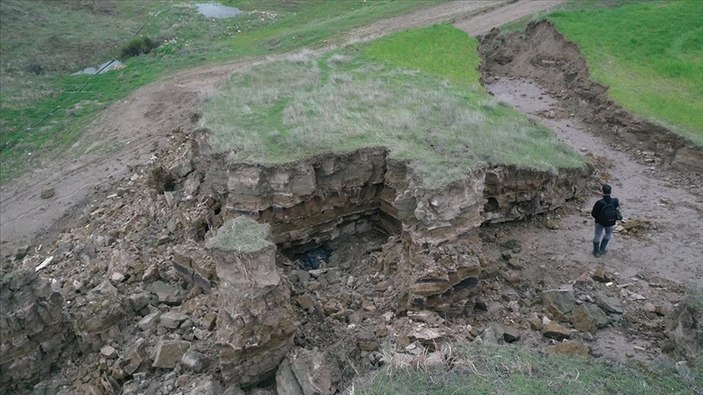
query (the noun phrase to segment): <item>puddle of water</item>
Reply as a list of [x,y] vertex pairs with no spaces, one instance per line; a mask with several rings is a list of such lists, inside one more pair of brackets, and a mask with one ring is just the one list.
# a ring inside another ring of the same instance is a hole
[[111,60],[103,63],[96,67],[88,67],[81,71],[75,72],[70,75],[79,75],[86,74],[90,75],[101,74],[105,73],[111,70],[120,69],[124,68],[124,64],[118,60]]
[[195,5],[199,13],[205,17],[221,19],[234,17],[242,12],[239,9],[215,3],[196,3]]

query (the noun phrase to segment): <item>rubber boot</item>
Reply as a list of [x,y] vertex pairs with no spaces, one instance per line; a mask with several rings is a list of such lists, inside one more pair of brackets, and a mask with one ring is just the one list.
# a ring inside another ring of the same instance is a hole
[[609,240],[610,239],[603,239],[600,244],[599,252],[601,256],[607,253],[607,247]]
[[599,257],[600,255],[600,243],[594,241],[593,244],[593,254],[595,257]]

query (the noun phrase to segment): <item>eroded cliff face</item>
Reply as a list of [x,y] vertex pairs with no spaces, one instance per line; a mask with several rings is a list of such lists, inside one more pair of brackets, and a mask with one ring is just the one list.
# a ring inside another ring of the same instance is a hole
[[[60,263],[43,269],[44,276],[65,276],[82,281],[64,282],[60,290],[70,305],[52,297],[44,283],[29,301],[50,307],[51,314],[28,326],[3,326],[3,378],[1,389],[29,386],[48,377],[52,363],[67,345],[42,344],[44,334],[76,344],[76,353],[87,356],[85,367],[104,357],[106,362],[89,377],[67,382],[67,394],[101,387],[109,375],[109,388],[154,393],[159,381],[142,380],[143,374],[158,374],[180,363],[203,380],[214,377],[236,386],[249,387],[274,377],[282,389],[294,381],[304,389],[310,379],[303,370],[316,372],[315,383],[343,382],[346,358],[362,352],[377,352],[388,332],[371,324],[395,315],[410,338],[426,329],[405,320],[413,312],[427,317],[472,315],[480,286],[482,252],[476,230],[483,223],[521,219],[555,208],[586,190],[589,168],[550,173],[497,166],[481,168],[440,189],[425,188],[406,163],[390,158],[386,148],[372,147],[345,153],[323,155],[292,163],[267,166],[233,162],[225,155],[208,153],[203,131],[184,137],[178,152],[162,153],[166,160],[142,170],[139,177],[114,190],[117,203],[105,198],[85,213],[85,224],[68,230],[62,241],[48,250]],[[270,226],[269,245],[254,252],[216,249],[208,243],[223,224],[241,215]],[[340,245],[324,268],[306,271],[294,258],[319,245]],[[110,279],[101,282],[81,270],[81,262],[97,261]],[[5,343],[30,327],[41,332],[26,343]],[[8,304],[12,317],[22,313],[22,304]],[[316,371],[317,360],[330,361],[330,369]],[[35,267],[44,257],[39,255],[27,260],[26,267]],[[52,317],[59,317],[55,326],[44,325]],[[432,344],[435,336],[417,338]],[[23,287],[7,283],[14,293]],[[142,203],[129,205],[120,200]]]
[[[465,177],[438,189],[431,189],[424,186],[407,163],[390,158],[388,150],[380,146],[338,154],[327,154],[292,163],[272,165],[233,163],[223,154],[209,155],[199,163],[205,174],[205,183],[222,197],[223,207],[231,216],[245,214],[271,226],[274,242],[283,250],[301,251],[349,233],[360,233],[373,227],[389,235],[401,233],[413,243],[436,245],[453,241],[484,223],[519,220],[557,208],[585,191],[591,168],[564,169],[554,173],[506,166],[492,166],[476,169]],[[201,137],[199,147],[203,146],[206,137]],[[207,136],[207,131],[201,131],[201,136]]]

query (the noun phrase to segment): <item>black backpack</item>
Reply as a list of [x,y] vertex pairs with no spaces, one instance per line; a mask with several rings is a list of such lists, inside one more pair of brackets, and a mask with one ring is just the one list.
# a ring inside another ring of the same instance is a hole
[[608,201],[603,201],[604,205],[600,211],[598,219],[598,223],[603,226],[614,226],[618,220],[623,219],[620,213],[617,209],[614,204],[614,200]]

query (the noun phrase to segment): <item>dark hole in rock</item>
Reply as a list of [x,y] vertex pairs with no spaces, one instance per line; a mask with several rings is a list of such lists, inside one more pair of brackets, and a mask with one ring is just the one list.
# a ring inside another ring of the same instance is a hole
[[152,170],[151,177],[151,182],[154,188],[160,193],[167,192],[171,192],[175,190],[176,186],[176,179],[172,173],[162,167],[158,167]]
[[195,236],[197,241],[202,241],[204,240],[207,233],[210,229],[210,226],[207,220],[204,219],[195,224]]

